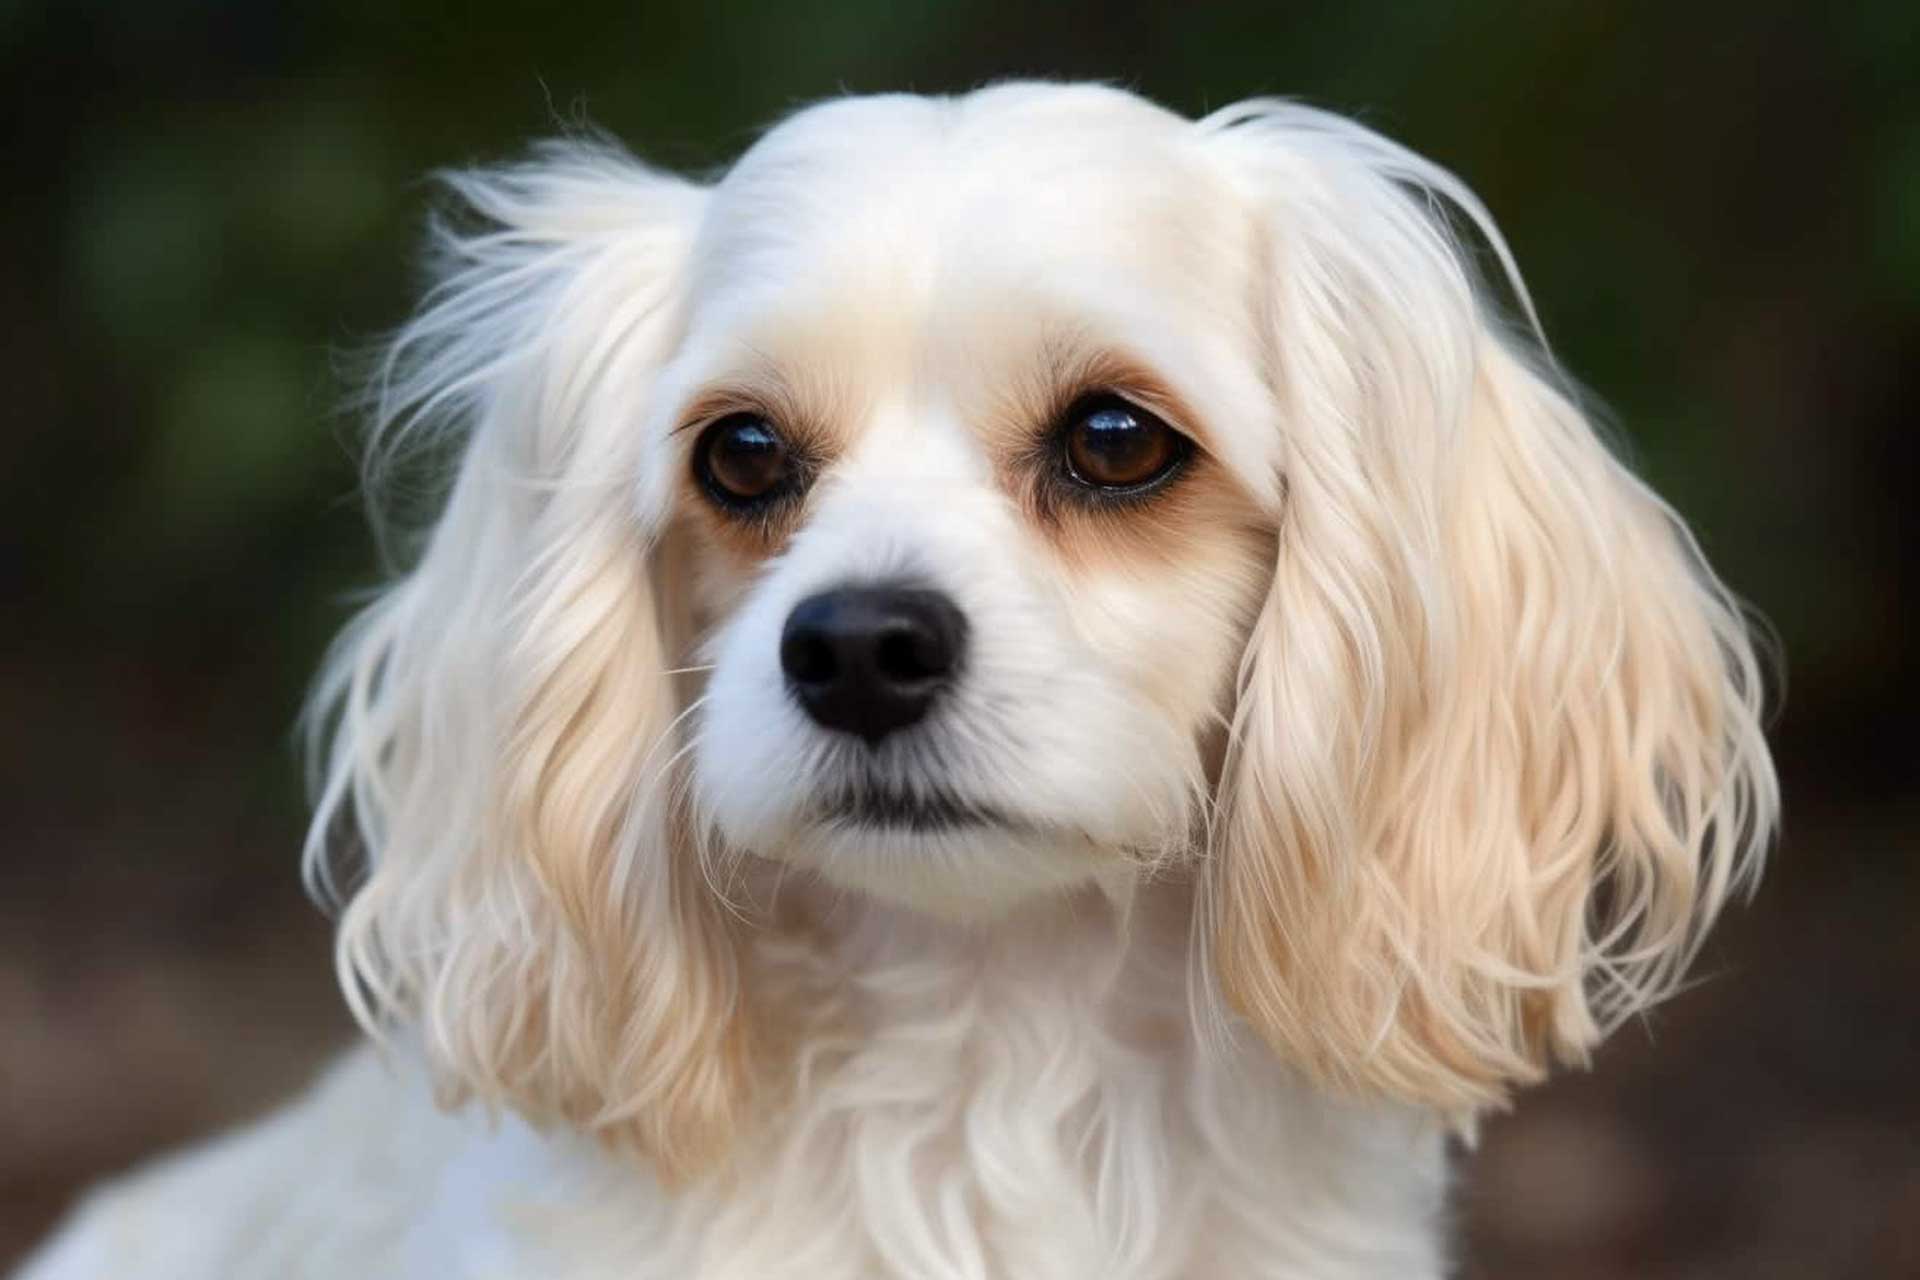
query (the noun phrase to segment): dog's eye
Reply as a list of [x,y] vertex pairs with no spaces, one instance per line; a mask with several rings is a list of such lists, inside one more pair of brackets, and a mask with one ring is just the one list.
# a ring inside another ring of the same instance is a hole
[[1137,490],[1151,485],[1169,475],[1186,458],[1189,446],[1186,438],[1148,411],[1119,397],[1107,395],[1080,402],[1068,413],[1064,441],[1067,468],[1075,481],[1103,490]]
[[791,484],[794,468],[788,447],[766,419],[751,413],[734,413],[715,422],[703,432],[693,453],[696,475],[708,492],[724,505],[754,505],[777,495]]

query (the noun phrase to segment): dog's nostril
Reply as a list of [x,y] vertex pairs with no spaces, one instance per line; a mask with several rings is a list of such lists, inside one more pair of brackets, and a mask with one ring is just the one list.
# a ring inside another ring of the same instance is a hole
[[834,589],[802,600],[789,615],[781,638],[780,659],[790,690],[810,716],[823,727],[854,734],[871,743],[922,718],[938,694],[953,679],[964,647],[966,624],[957,607],[943,593],[916,587],[881,586]]
[[876,665],[884,676],[907,681],[928,679],[945,675],[951,666],[951,656],[937,629],[921,625],[908,624],[889,629],[880,637],[875,650]]
[[782,639],[781,660],[783,669],[789,678],[797,682],[812,684],[831,680],[835,674],[837,666],[832,645],[824,634],[816,630],[789,628]]

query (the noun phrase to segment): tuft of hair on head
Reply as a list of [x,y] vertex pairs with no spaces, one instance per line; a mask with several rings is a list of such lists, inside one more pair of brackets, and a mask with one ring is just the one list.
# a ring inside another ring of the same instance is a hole
[[[1609,451],[1551,362],[1508,247],[1480,202],[1451,174],[1351,121],[1289,102],[1261,100],[1201,121],[1206,142],[1247,196],[1262,253],[1254,269],[1271,385],[1287,438],[1275,574],[1239,672],[1236,710],[1202,894],[1202,920],[1219,993],[1268,1043],[1323,1086],[1414,1101],[1465,1120],[1561,1062],[1579,1062],[1611,1028],[1675,990],[1721,904],[1755,877],[1778,816],[1778,790],[1762,732],[1762,668],[1749,622],[1674,513]],[[1461,219],[1500,263],[1527,322],[1510,331],[1454,228]]]
[[340,981],[356,1014],[372,1033],[417,1035],[443,1097],[511,1107],[537,1122],[558,1121],[643,1152],[672,1177],[718,1164],[750,1098],[747,1015],[730,924],[703,886],[685,835],[673,678],[687,629],[661,584],[677,572],[660,511],[646,509],[634,420],[674,335],[682,270],[705,196],[702,189],[650,170],[604,142],[551,143],[520,164],[444,177],[459,214],[431,229],[431,285],[418,312],[387,344],[366,396],[376,428],[367,454],[370,493],[410,451],[452,463],[444,504],[415,557],[343,633],[324,665],[306,715],[318,797],[304,857],[311,885],[331,893],[340,845],[353,845],[364,861],[338,924]]

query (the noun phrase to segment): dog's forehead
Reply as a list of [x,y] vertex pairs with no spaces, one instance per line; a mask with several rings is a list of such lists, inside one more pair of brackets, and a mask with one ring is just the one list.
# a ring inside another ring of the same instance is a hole
[[[677,388],[762,386],[770,379],[841,445],[870,428],[881,405],[907,405],[906,421],[937,405],[973,427],[1032,418],[1078,357],[1111,355],[1153,376],[1202,417],[1220,423],[1258,421],[1268,408],[1257,372],[1257,308],[1251,283],[1259,223],[1229,173],[1192,123],[1116,90],[1022,85],[951,99],[896,97],[845,100],[803,112],[764,137],[713,190],[688,275],[687,326],[674,376]],[[1242,430],[1208,442],[1256,483],[1271,469],[1272,437]]]
[[1205,156],[1190,122],[1118,90],[1019,85],[950,99],[891,96],[843,100],[804,111],[767,134],[717,186],[695,262],[695,306],[751,310],[810,293],[840,300],[866,293],[919,302],[1067,278],[1092,284],[1124,277],[1145,288],[1192,289],[1202,256],[1245,230],[1226,184]]

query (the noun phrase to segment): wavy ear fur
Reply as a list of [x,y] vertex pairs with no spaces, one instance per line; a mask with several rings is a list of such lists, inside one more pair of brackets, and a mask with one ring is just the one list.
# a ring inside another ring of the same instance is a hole
[[1274,580],[1246,654],[1203,902],[1221,990],[1267,1041],[1323,1084],[1409,1099],[1464,1117],[1560,1060],[1580,1060],[1609,1028],[1673,990],[1722,901],[1755,873],[1777,815],[1777,789],[1760,727],[1761,680],[1745,619],[1671,511],[1609,453],[1532,340],[1503,335],[1441,208],[1444,200],[1476,226],[1532,317],[1504,243],[1480,204],[1452,176],[1352,123],[1288,103],[1254,103],[1206,123],[1256,206],[1266,255],[1259,287],[1283,432],[1285,500]]
[[448,178],[472,226],[434,228],[435,282],[419,313],[391,344],[374,385],[377,473],[399,444],[426,439],[459,460],[449,498],[420,556],[342,636],[323,671],[309,714],[320,796],[306,852],[310,877],[330,889],[329,846],[345,833],[365,853],[365,875],[343,913],[337,942],[341,981],[358,1016],[373,1031],[414,1024],[445,1096],[514,1107],[536,1120],[557,1119],[642,1150],[672,1174],[708,1166],[724,1148],[745,1095],[744,1026],[732,938],[677,830],[672,677],[683,639],[662,609],[661,513],[636,509],[641,462],[637,425],[675,324],[677,284],[705,195],[697,188],[652,172],[608,146],[555,143],[521,166]]

